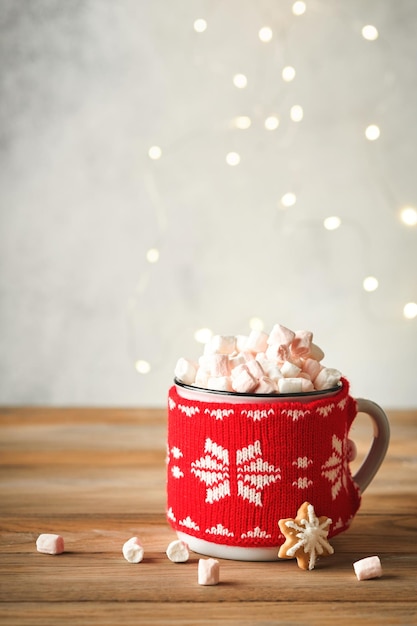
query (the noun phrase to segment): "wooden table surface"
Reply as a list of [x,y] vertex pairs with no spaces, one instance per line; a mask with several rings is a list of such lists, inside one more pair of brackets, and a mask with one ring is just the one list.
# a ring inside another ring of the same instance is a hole
[[[208,587],[197,584],[197,566],[200,555],[192,553],[189,562],[175,565],[165,556],[166,545],[176,537],[165,520],[165,457],[166,411],[161,409],[59,409],[39,408],[2,408],[0,416],[0,623],[19,625],[102,624],[126,626],[133,624],[291,624],[417,624],[417,411],[387,411],[393,435],[387,456],[375,479],[364,494],[361,508],[349,530],[331,540],[336,554],[320,561],[312,572],[300,570],[293,559],[276,562],[244,562],[220,560],[220,585]],[[379,554],[383,569],[383,578],[358,582],[352,566],[357,559]],[[56,556],[37,553],[35,543],[40,533],[56,533],[64,536],[66,552]],[[125,540],[139,534],[145,547],[145,557],[141,564],[129,564],[120,553]],[[364,416],[357,417],[354,436],[361,456],[366,451],[369,425]]]

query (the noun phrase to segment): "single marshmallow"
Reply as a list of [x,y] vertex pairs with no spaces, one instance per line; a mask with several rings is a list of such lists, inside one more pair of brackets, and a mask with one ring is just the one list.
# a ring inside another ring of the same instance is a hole
[[219,376],[217,377],[210,377],[207,382],[207,388],[218,391],[227,391],[229,392],[234,390],[232,386],[230,377],[226,376]]
[[175,369],[175,376],[181,381],[186,384],[190,385],[194,383],[196,374],[196,368],[194,364],[189,360],[182,357],[178,359]]
[[122,548],[123,555],[126,560],[131,563],[138,563],[142,561],[144,554],[144,550],[139,538],[135,536],[131,538],[125,542]]
[[210,370],[210,355],[208,355],[202,354],[198,359],[198,368],[199,368],[203,371],[204,371],[208,374]]
[[216,335],[211,338],[209,342],[209,350],[213,353],[225,354],[229,355],[236,351],[236,337],[234,336]]
[[269,336],[268,341],[268,345],[280,345],[289,346],[295,337],[295,333],[286,327],[279,324],[275,324],[272,329]]
[[276,362],[272,360],[272,361],[267,358],[265,353],[259,353],[256,355],[256,359],[260,364],[265,373],[270,379],[276,380],[282,377],[282,374]]
[[265,352],[258,352],[255,356],[255,358],[262,366],[265,372],[269,364],[273,364],[267,358]]
[[208,370],[211,377],[224,376],[228,376],[230,368],[229,367],[229,359],[227,355],[215,353],[207,357]]
[[248,361],[246,365],[249,371],[255,378],[259,379],[265,376],[265,372],[262,367],[260,363],[255,359]]
[[259,381],[258,385],[255,390],[256,395],[257,394],[269,394],[276,393],[277,389],[277,387],[273,380],[272,380],[268,377],[264,376],[259,379]]
[[269,345],[264,354],[267,360],[275,363],[278,359],[278,351],[279,345],[277,344],[271,344],[273,345]]
[[248,370],[245,361],[245,363],[237,365],[236,367],[231,370],[231,375],[232,381],[235,377],[236,378],[243,372],[247,372]]
[[369,579],[382,577],[382,569],[380,560],[378,556],[372,556],[360,560],[354,563],[353,565],[356,576],[359,581]]
[[303,363],[302,367],[302,371],[306,373],[310,376],[311,380],[315,379],[322,368],[321,364],[316,360],[312,358],[307,358]]
[[173,540],[168,546],[166,550],[166,554],[170,561],[176,563],[180,563],[188,561],[189,557],[189,552],[188,545],[184,541],[178,540]]
[[287,356],[286,360],[291,362],[293,364],[300,368],[301,371],[302,367],[304,360],[303,358],[291,352],[291,348]]
[[290,347],[291,353],[299,357],[305,357],[310,355],[313,335],[313,333],[309,331],[296,331],[295,336],[292,342]]
[[249,351],[255,354],[259,352],[264,352],[267,348],[268,334],[262,331],[252,330],[249,335],[247,339],[245,350]]
[[203,585],[217,585],[219,582],[219,561],[215,559],[210,558],[208,559],[199,559],[198,568],[198,584]]
[[239,353],[229,356],[229,364],[230,370],[232,370],[239,365],[244,364],[246,361],[245,357],[243,353]]
[[281,367],[280,369],[282,374],[285,378],[296,378],[301,371],[301,368],[289,361],[285,361]]
[[340,380],[342,375],[337,369],[331,368],[323,368],[314,380],[314,385],[317,390],[329,389],[337,385]]
[[283,378],[280,368],[277,365],[272,367],[268,370],[268,375],[270,379],[274,381],[276,384],[279,379]]
[[281,363],[287,360],[290,351],[288,346],[284,345],[276,344],[272,344],[268,346],[265,352],[267,358],[272,361]]
[[236,348],[238,352],[243,352],[246,350],[246,346],[248,338],[246,335],[237,335],[236,338]]
[[250,351],[246,350],[245,350],[240,353],[242,357],[243,356],[245,363],[247,362],[255,359],[255,354]]
[[194,383],[197,387],[207,388],[208,386],[209,375],[207,371],[206,371],[201,367],[200,366],[197,370]]
[[234,391],[242,393],[249,393],[255,390],[258,384],[258,380],[250,373],[246,365],[240,365],[233,370],[232,371],[232,386]]
[[302,376],[297,377],[302,381],[302,391],[303,393],[306,392],[314,391],[315,389],[313,382],[309,379]]
[[36,542],[37,551],[42,553],[54,555],[64,553],[64,541],[63,537],[57,534],[47,534],[49,533],[39,535]]
[[310,357],[320,362],[323,359],[325,355],[321,348],[313,343],[311,345],[310,353]]
[[303,391],[303,378],[282,378],[278,380],[278,391],[281,393],[298,393]]

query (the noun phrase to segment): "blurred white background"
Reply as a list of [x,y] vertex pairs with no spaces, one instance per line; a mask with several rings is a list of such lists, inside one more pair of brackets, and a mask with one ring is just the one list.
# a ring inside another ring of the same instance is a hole
[[197,358],[203,349],[193,336],[202,327],[219,334],[246,334],[254,323],[269,331],[274,323],[314,331],[314,341],[327,353],[323,364],[340,369],[350,381],[353,395],[369,397],[387,408],[416,406],[417,290],[417,162],[417,3],[413,0],[251,0],[179,0],[0,0],[0,403],[5,404],[164,406],[178,356]]

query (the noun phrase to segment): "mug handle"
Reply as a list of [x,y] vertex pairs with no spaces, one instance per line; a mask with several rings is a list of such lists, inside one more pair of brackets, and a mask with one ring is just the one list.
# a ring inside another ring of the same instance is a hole
[[381,407],[377,404],[367,399],[357,398],[357,413],[361,412],[367,414],[371,419],[374,427],[373,440],[367,455],[358,470],[353,477],[362,494],[371,482],[376,474],[386,454],[388,448],[390,436],[390,428],[387,416]]

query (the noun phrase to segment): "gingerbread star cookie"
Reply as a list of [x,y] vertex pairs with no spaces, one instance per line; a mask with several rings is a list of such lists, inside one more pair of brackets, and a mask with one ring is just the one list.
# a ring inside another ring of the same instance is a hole
[[324,516],[317,518],[313,505],[305,501],[298,510],[296,518],[281,519],[278,523],[281,531],[286,539],[285,543],[280,547],[278,554],[279,558],[296,558],[298,566],[302,569],[306,570],[310,570],[314,569],[317,556],[326,556],[334,553],[334,548],[327,542],[327,537],[332,520]]

